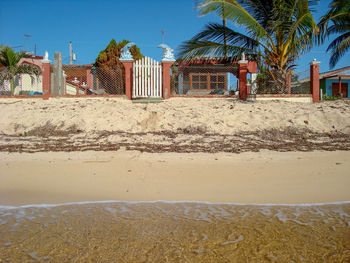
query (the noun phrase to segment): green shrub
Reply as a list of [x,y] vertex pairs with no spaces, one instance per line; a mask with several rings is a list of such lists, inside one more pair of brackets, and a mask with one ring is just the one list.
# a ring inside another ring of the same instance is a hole
[[328,101],[332,101],[340,99],[340,97],[328,96],[330,95],[324,94],[322,98],[324,100]]

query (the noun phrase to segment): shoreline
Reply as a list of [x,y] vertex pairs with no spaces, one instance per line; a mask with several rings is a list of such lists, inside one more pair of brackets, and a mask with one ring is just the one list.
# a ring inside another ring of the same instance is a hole
[[112,200],[106,200],[104,201],[90,201],[72,202],[52,204],[30,204],[19,206],[12,206],[0,205],[0,210],[24,209],[31,208],[52,208],[65,206],[86,205],[96,205],[119,204],[129,205],[148,204],[172,204],[207,205],[213,205],[217,206],[226,205],[234,206],[269,207],[320,207],[325,206],[346,205],[350,205],[350,201],[343,201],[323,203],[309,203],[289,204],[267,203],[229,203],[225,202],[221,203],[217,203],[205,201],[190,201],[186,200],[178,201],[156,200],[148,201],[134,201]]
[[161,200],[168,202],[201,202],[255,205],[294,205],[342,202],[350,201],[350,194],[347,187],[350,183],[350,151],[319,152],[276,152],[272,151],[248,152],[239,154],[223,153],[210,154],[206,153],[143,153],[135,151],[120,150],[115,152],[48,152],[31,154],[27,153],[0,153],[0,206],[20,206],[34,204],[45,204],[52,205],[64,203],[91,202],[106,202],[106,200],[118,200],[122,202],[153,202]]

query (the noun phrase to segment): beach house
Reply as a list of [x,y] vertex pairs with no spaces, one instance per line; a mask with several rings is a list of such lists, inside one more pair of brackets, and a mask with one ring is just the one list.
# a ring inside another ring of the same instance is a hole
[[[172,91],[177,94],[182,95],[198,95],[221,94],[228,94],[233,90],[233,86],[238,86],[231,82],[234,80],[238,80],[240,71],[238,62],[227,63],[221,59],[213,58],[208,59],[200,59],[187,61],[183,61],[175,63],[173,71]],[[248,73],[256,73],[257,69],[256,62],[248,61]]]
[[323,73],[320,74],[320,89],[324,92],[322,93],[331,96],[336,97],[340,96],[344,98],[350,98],[350,67],[345,67],[343,68]]
[[[322,91],[322,94],[325,95],[335,97],[350,98],[350,66],[330,71],[324,72],[319,74],[320,87],[320,91]],[[303,85],[308,87],[310,82],[310,78],[306,78],[298,81],[299,85]]]

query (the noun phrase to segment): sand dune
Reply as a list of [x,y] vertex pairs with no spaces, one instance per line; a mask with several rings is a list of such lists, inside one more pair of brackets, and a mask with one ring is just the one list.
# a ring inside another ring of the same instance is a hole
[[53,126],[62,129],[68,129],[73,126],[82,131],[88,133],[96,131],[121,131],[133,133],[142,132],[176,131],[181,130],[198,131],[202,133],[229,134],[245,131],[253,131],[269,129],[284,129],[288,127],[299,129],[308,129],[314,132],[338,132],[350,134],[350,101],[325,102],[314,104],[277,101],[261,102],[242,102],[232,99],[208,99],[174,98],[155,104],[140,104],[121,98],[54,98],[47,101],[39,99],[0,99],[0,134],[14,135],[22,134],[49,123]]

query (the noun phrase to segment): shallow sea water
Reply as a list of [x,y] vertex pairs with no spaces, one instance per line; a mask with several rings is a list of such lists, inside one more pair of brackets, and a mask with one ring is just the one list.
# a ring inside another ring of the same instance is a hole
[[142,203],[122,202],[102,202],[94,203],[67,204],[52,206],[0,207],[0,262],[203,262],[350,262],[350,203],[317,205],[246,205],[179,202],[146,202]]

